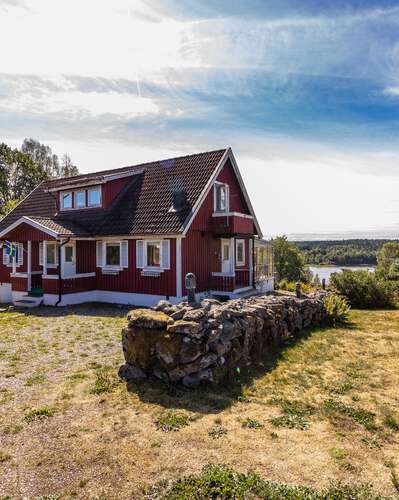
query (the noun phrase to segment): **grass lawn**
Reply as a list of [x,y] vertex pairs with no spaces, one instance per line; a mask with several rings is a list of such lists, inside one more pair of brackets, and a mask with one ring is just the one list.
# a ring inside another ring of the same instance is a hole
[[350,326],[339,329],[316,329],[269,356],[264,362],[226,387],[192,391],[152,383],[134,384],[128,388],[116,378],[116,371],[123,361],[119,334],[125,323],[126,309],[93,305],[58,309],[42,308],[30,314],[15,312],[0,313],[0,497],[35,497],[52,495],[56,498],[156,498],[163,495],[171,482],[190,474],[198,474],[206,464],[223,464],[239,472],[253,471],[263,479],[320,489],[327,488],[332,480],[353,484],[372,483],[375,492],[393,496],[399,492],[399,311],[352,311]]

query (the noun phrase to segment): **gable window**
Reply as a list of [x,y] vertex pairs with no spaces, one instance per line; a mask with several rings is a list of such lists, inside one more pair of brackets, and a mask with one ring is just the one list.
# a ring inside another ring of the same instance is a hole
[[61,208],[65,210],[66,209],[72,209],[73,207],[73,197],[72,192],[64,192],[62,193],[61,194]]
[[99,186],[92,188],[91,187],[88,191],[88,206],[91,207],[100,207],[101,205],[101,188],[102,187]]
[[160,267],[161,265],[161,245],[160,241],[149,241],[146,246],[147,252],[147,267]]
[[245,264],[245,241],[241,239],[240,240],[236,240],[236,264],[240,266],[246,265]]
[[214,212],[226,212],[229,210],[228,203],[228,185],[219,183],[215,183],[214,188]]
[[107,242],[105,246],[106,246],[105,257],[105,265],[108,266],[121,266],[120,262],[121,252],[120,243]]
[[74,193],[75,197],[75,208],[84,208],[86,205],[86,193],[83,189],[82,191],[77,191]]

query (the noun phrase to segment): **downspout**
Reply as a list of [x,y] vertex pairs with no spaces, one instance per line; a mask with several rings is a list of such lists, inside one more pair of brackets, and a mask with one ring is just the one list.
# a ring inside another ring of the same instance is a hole
[[255,276],[256,270],[255,249],[255,239],[252,235],[252,286],[255,290],[256,286]]
[[61,268],[62,270],[61,263],[61,248],[65,245],[70,241],[70,237],[68,237],[65,241],[58,246],[58,264],[59,270],[58,274],[59,290],[59,295],[58,300],[55,305],[56,308],[62,300],[62,273]]

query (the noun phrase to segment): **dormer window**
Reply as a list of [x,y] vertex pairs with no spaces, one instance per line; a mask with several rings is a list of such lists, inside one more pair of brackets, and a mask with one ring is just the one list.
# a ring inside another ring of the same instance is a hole
[[88,208],[97,208],[102,206],[101,186],[96,186],[85,189],[79,189],[72,191],[62,191],[60,194],[60,210],[70,210],[74,209],[76,210]]
[[71,192],[63,192],[65,193],[61,193],[61,208],[64,210],[73,208],[73,193]]
[[229,208],[229,185],[220,183],[216,182],[214,186],[214,212],[228,212]]
[[74,193],[75,197],[75,208],[79,209],[80,208],[84,208],[86,205],[86,193],[83,189],[82,191],[77,191]]
[[101,205],[101,188],[102,187],[99,186],[91,188],[88,191],[88,206],[91,207],[100,207]]

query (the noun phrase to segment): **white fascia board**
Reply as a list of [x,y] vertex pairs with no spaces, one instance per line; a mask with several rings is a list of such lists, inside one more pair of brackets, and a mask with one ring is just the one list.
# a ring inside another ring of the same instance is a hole
[[229,148],[229,159],[230,159],[241,188],[244,195],[245,200],[253,217],[254,222],[257,232],[259,238],[262,238],[263,235],[259,224],[257,219],[251,202],[247,191],[242,178],[237,164],[231,148]]
[[228,159],[230,159],[235,173],[247,204],[253,218],[257,233],[260,238],[262,237],[262,232],[246,189],[230,146],[225,152],[214,172],[193,208],[193,210],[184,223],[182,227],[184,236],[186,234],[207,195],[212,187],[217,177]]
[[0,238],[1,238],[8,233],[23,223],[25,223],[51,236],[55,238],[59,237],[58,236],[58,233],[35,221],[26,216],[22,216],[22,217],[9,226],[0,233]]
[[210,178],[208,182],[204,188],[200,196],[194,206],[191,212],[186,219],[181,227],[184,236],[186,235],[191,225],[210,190],[213,186],[214,182],[222,169],[226,161],[229,156],[229,152],[231,151],[230,147],[225,149],[225,151],[214,172]]

